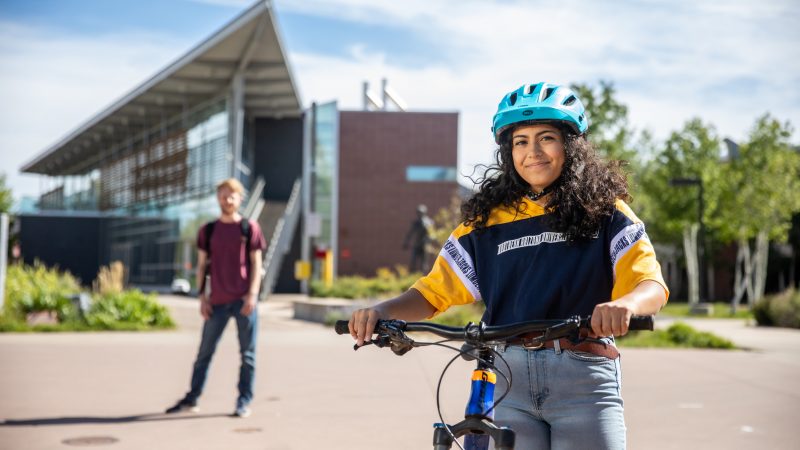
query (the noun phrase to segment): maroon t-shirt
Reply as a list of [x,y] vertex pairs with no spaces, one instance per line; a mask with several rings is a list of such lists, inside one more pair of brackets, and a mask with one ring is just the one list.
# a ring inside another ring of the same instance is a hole
[[[248,292],[250,288],[250,258],[246,253],[245,235],[243,237],[240,222],[224,223],[217,219],[214,226],[210,242],[210,261],[211,265],[210,276],[210,300],[213,305],[225,304],[243,298]],[[266,246],[265,239],[257,222],[250,220],[251,233],[250,246],[251,251],[264,250]],[[206,251],[205,225],[198,231],[197,244],[199,249]]]

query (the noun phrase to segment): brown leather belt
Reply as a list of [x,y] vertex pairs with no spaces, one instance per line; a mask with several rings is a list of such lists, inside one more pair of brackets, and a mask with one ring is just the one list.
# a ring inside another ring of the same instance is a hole
[[[598,356],[602,356],[611,359],[616,359],[620,354],[617,348],[613,344],[609,344],[598,340],[584,340],[577,344],[573,344],[569,339],[562,338],[557,340],[561,350],[570,350],[590,353]],[[524,347],[529,350],[538,350],[546,348],[550,349],[555,348],[555,340],[549,340],[542,343],[537,342],[537,338],[543,336],[540,334],[529,334],[523,335],[515,339],[508,341],[509,346],[515,345]]]

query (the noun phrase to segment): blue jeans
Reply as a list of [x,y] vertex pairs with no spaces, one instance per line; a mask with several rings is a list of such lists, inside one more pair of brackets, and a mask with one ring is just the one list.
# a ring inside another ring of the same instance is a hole
[[[626,445],[626,430],[623,413],[623,401],[621,397],[621,375],[619,358],[614,360],[588,353],[553,349],[527,350],[519,346],[511,346],[501,353],[511,366],[513,378],[511,392],[496,408],[495,423],[500,426],[508,426],[516,432],[516,448],[564,450],[571,449],[624,449]],[[496,400],[507,390],[507,383],[499,376],[495,393]],[[498,358],[494,363],[502,369],[503,363]]]
[[247,316],[243,316],[240,312],[243,305],[242,299],[226,304],[212,306],[212,314],[209,319],[205,321],[202,332],[202,338],[193,370],[190,392],[185,397],[186,401],[195,402],[202,392],[207,376],[209,366],[218,343],[224,329],[231,317],[236,319],[241,360],[238,388],[239,394],[237,401],[237,407],[247,405],[252,401],[255,369],[255,351],[258,329],[258,320],[257,307]]

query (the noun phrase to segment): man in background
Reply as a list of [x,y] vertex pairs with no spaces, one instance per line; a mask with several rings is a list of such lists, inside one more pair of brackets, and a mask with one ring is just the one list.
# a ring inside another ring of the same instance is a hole
[[[222,333],[230,318],[234,318],[237,326],[241,358],[236,406],[233,415],[244,418],[251,414],[250,405],[252,400],[255,370],[255,352],[258,330],[257,299],[261,282],[262,251],[265,247],[265,240],[257,222],[242,217],[238,211],[243,199],[244,189],[238,180],[232,178],[223,181],[217,185],[217,198],[221,212],[219,218],[203,226],[198,233],[197,244],[198,248],[197,281],[199,288],[200,312],[204,319],[200,346],[193,368],[190,390],[186,395],[166,412],[198,411],[197,404],[205,383],[210,363]],[[210,284],[205,283],[209,274]]]

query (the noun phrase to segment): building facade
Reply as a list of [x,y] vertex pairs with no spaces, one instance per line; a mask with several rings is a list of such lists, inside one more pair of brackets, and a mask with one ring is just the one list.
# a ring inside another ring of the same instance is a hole
[[[20,214],[22,258],[27,264],[37,260],[74,272],[88,286],[101,266],[119,260],[126,266],[128,283],[146,287],[167,287],[175,277],[193,279],[197,229],[219,214],[214,188],[221,179],[236,177],[249,191],[242,213],[260,223],[268,242],[265,261],[265,292],[297,292],[308,286],[295,279],[295,261],[312,261],[320,250],[331,253],[334,274],[373,274],[378,267],[390,267],[408,260],[400,239],[407,229],[418,204],[426,204],[431,211],[448,204],[456,188],[458,114],[443,113],[340,111],[335,102],[303,110],[269,2],[258,2],[213,35],[25,165],[21,171],[43,175],[45,188],[39,199],[37,212]],[[59,231],[47,234],[48,226]]]
[[[22,256],[27,263],[39,259],[79,273],[84,284],[91,275],[77,242],[63,239],[58,251],[47,251],[34,240],[48,239],[37,231],[43,222],[64,224],[66,230],[74,229],[79,220],[98,228],[99,252],[95,265],[121,260],[126,265],[129,284],[157,286],[169,285],[174,277],[192,278],[196,229],[219,213],[215,195],[216,182],[234,176],[250,189],[257,187],[247,211],[268,232],[282,216],[273,209],[286,208],[294,185],[299,183],[302,170],[302,108],[269,2],[258,2],[214,34],[25,165],[21,171],[44,175],[50,188],[41,194],[37,214],[21,214]],[[269,177],[269,183],[256,184],[258,178]],[[272,210],[264,215],[267,200]]]

